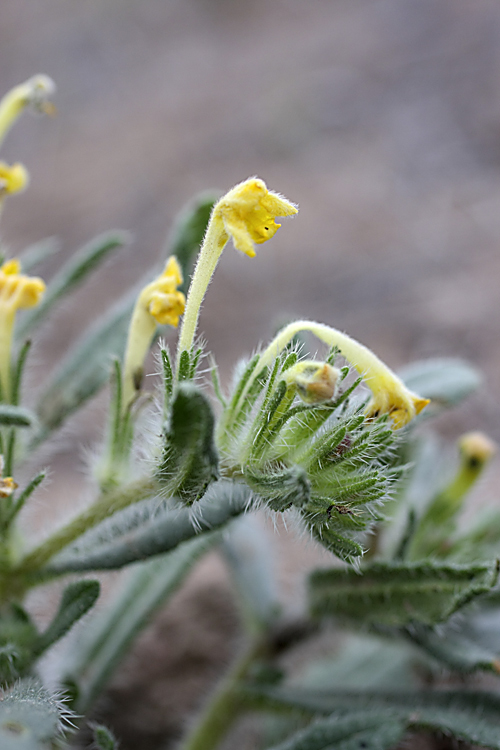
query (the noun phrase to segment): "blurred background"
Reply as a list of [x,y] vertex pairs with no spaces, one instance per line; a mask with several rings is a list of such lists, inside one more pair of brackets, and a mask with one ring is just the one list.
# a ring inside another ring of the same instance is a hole
[[[453,437],[466,429],[483,429],[500,441],[500,89],[500,7],[495,0],[231,0],[3,0],[0,15],[0,92],[41,71],[57,81],[56,119],[24,117],[5,141],[2,159],[25,162],[33,178],[29,191],[7,203],[2,220],[2,235],[15,254],[31,242],[53,235],[61,239],[65,258],[95,234],[114,227],[132,231],[134,243],[79,292],[74,303],[52,318],[38,346],[38,375],[40,379],[82,330],[161,256],[165,237],[177,212],[198,191],[214,188],[224,190],[255,173],[301,207],[252,261],[228,247],[207,296],[200,324],[227,380],[234,360],[270,337],[279,323],[293,316],[314,318],[341,328],[371,347],[394,368],[426,356],[462,356],[485,372],[484,390],[442,423],[442,430]],[[87,440],[98,434],[100,414],[94,405],[85,423]],[[48,279],[61,261],[53,258],[44,269]],[[78,443],[70,437],[63,450],[70,453]]]

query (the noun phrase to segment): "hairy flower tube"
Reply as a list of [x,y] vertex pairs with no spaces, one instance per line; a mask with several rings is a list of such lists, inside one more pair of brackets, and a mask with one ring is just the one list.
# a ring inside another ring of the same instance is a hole
[[[429,403],[428,399],[422,398],[408,389],[400,378],[368,348],[346,334],[324,324],[304,320],[300,320],[286,326],[275,338],[261,356],[254,373],[259,372],[274,359],[295,336],[302,331],[307,331],[312,333],[331,347],[336,346],[340,352],[358,371],[372,393],[372,398],[366,409],[366,415],[370,417],[386,414],[391,416],[394,428],[398,429],[409,423]],[[251,386],[254,379],[250,379],[243,394],[242,398]]]
[[185,295],[176,288],[183,282],[180,266],[175,256],[171,256],[167,261],[164,271],[155,280],[144,287],[138,296],[131,319],[128,335],[123,374],[123,409],[127,408],[134,398],[140,386],[142,375],[144,360],[151,345],[158,323],[177,327],[185,306]]
[[45,284],[42,279],[21,274],[21,267],[18,260],[13,259],[4,263],[0,268],[0,383],[2,391],[2,397],[4,401],[9,401],[11,397],[10,375],[12,340],[15,315],[17,310],[36,306],[40,301],[45,289]]
[[233,239],[234,247],[250,257],[255,257],[255,244],[261,244],[274,236],[280,225],[275,222],[276,217],[286,217],[297,213],[297,207],[286,199],[273,191],[268,190],[263,180],[253,177],[238,184],[222,197],[214,206],[189,290],[184,319],[179,339],[177,364],[182,351],[191,349],[195,335],[201,304],[221,254],[229,239]]
[[55,92],[55,84],[48,76],[39,74],[10,90],[0,101],[0,145],[10,129],[21,114],[28,107],[40,112],[47,114],[53,114],[55,110],[49,99]]

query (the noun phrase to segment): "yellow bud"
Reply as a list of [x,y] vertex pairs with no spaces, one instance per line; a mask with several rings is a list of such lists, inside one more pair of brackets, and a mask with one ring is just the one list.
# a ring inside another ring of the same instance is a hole
[[21,163],[16,163],[9,167],[5,162],[0,162],[0,197],[17,193],[23,191],[27,186],[29,182],[29,175],[25,167]]
[[303,401],[308,404],[315,404],[330,400],[334,397],[340,373],[338,369],[325,362],[318,362],[310,360],[302,360],[285,372],[284,377],[286,384],[295,386],[298,394]]
[[185,306],[185,295],[177,290],[177,286],[182,283],[182,273],[176,257],[170,257],[162,274],[144,288],[139,297],[138,303],[143,305],[159,324],[168,324],[177,327]]
[[28,107],[40,112],[47,114],[53,114],[55,109],[48,99],[55,93],[55,84],[48,76],[40,74],[13,88],[4,96],[0,102],[0,143],[2,142],[6,134],[23,111]]
[[477,431],[466,433],[460,438],[458,442],[462,460],[472,469],[481,467],[490,461],[497,450],[497,444],[482,432]]

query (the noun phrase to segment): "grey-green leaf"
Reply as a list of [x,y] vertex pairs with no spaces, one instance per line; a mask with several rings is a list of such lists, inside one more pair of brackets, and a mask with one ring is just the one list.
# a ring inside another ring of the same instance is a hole
[[[219,481],[211,486],[205,496],[196,507],[196,514],[188,507],[178,507],[159,513],[141,526],[134,532],[116,540],[99,544],[95,548],[81,551],[69,549],[59,556],[43,571],[50,575],[58,575],[69,572],[116,569],[133,562],[137,562],[170,551],[182,543],[200,534],[209,535],[248,509],[253,494],[246,485],[225,481]],[[98,526],[94,532],[100,531]]]
[[77,621],[91,609],[99,597],[100,585],[97,580],[83,580],[69,584],[64,591],[57,613],[48,627],[39,637],[34,649],[36,655],[40,654],[65,635]]
[[482,377],[479,371],[463,360],[452,358],[441,358],[420,361],[412,364],[400,371],[399,374],[409,388],[423,397],[431,399],[432,407],[448,407],[456,405],[479,388],[482,382]]
[[498,580],[498,564],[446,565],[430,561],[413,563],[379,562],[364,566],[362,574],[353,570],[328,569],[313,571],[309,583],[310,606],[314,616],[338,616],[354,620],[360,623],[372,623],[394,626],[417,622],[429,625],[444,621],[474,598],[491,590]]
[[41,323],[57,302],[84,281],[88,275],[96,269],[111,253],[124,246],[130,241],[129,235],[124,232],[113,231],[100,235],[92,240],[73,255],[49,284],[42,300],[35,310],[25,316],[19,327],[18,335],[23,338],[30,331]]
[[6,404],[0,404],[0,425],[5,425],[19,427],[31,427],[36,420],[35,415],[28,410],[22,407]]
[[218,539],[216,534],[194,539],[166,555],[138,566],[131,572],[113,601],[95,617],[87,630],[72,647],[68,669],[71,680],[79,684],[79,695],[75,709],[81,712],[86,712],[112,675],[134,639],[155,613],[179,587],[195,563]]
[[27,247],[20,256],[21,268],[24,273],[30,273],[34,268],[45,260],[51,257],[59,252],[61,248],[60,242],[55,237],[50,237],[33,244]]
[[316,690],[297,688],[285,688],[277,689],[251,686],[243,691],[247,704],[261,710],[288,712],[310,715],[322,715],[347,716],[363,711],[379,712],[379,716],[390,716],[390,721],[397,717],[411,730],[427,729],[442,732],[464,741],[474,743],[492,750],[500,750],[500,697],[496,694],[484,691],[397,691],[355,692],[343,690]]
[[75,345],[57,370],[51,382],[40,399],[37,410],[42,430],[34,442],[39,442],[49,433],[61,425],[63,421],[95,394],[108,381],[112,357],[123,357],[129,322],[136,294],[129,294],[99,322],[97,326],[85,335]]
[[326,719],[319,719],[284,742],[275,746],[270,750],[334,750],[358,750],[362,748],[366,750],[387,750],[397,744],[403,737],[406,732],[406,724],[397,717],[391,717],[390,713],[383,715],[376,711],[351,712],[348,716],[333,716]]

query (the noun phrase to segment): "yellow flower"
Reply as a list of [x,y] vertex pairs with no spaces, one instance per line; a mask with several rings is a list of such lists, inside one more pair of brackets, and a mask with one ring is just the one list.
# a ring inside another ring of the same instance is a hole
[[297,207],[279,194],[268,190],[263,180],[253,177],[235,186],[214,205],[189,290],[184,318],[179,338],[177,354],[177,364],[182,352],[191,348],[195,334],[200,310],[203,299],[222,252],[230,237],[235,247],[250,257],[255,257],[255,244],[260,244],[273,237],[280,225],[275,222],[275,217],[290,216],[297,213]]
[[340,352],[356,369],[362,376],[373,396],[366,410],[366,416],[372,417],[388,413],[392,417],[394,429],[398,429],[406,425],[428,404],[429,400],[421,397],[409,390],[398,376],[368,348],[354,339],[332,327],[311,321],[301,320],[290,324],[282,330],[263,353],[254,371],[255,375],[249,380],[241,397],[243,399],[254,379],[264,366],[269,365],[295,335],[303,331],[309,331],[331,347],[336,346]]
[[38,305],[45,289],[45,284],[42,279],[21,274],[21,267],[18,260],[13,259],[4,263],[0,268],[0,383],[2,387],[3,399],[8,400],[10,396],[10,367],[13,329],[16,310],[28,308]]
[[154,281],[143,289],[139,298],[141,304],[145,306],[158,323],[171,325],[177,327],[179,322],[179,318],[183,314],[185,306],[185,295],[177,290],[177,286],[181,284],[183,280],[180,267],[176,258],[172,256],[167,263],[164,272]]
[[22,164],[16,163],[11,166],[9,166],[3,162],[0,162],[0,200],[6,195],[14,194],[22,191],[27,187],[29,180],[28,172]]
[[167,262],[164,271],[152,282],[144,287],[138,296],[131,319],[125,356],[123,376],[123,409],[127,408],[133,400],[141,382],[144,360],[151,345],[156,329],[157,323],[170,325],[177,327],[185,306],[185,295],[176,289],[183,281],[180,266],[175,256],[171,256]]
[[461,455],[462,461],[468,469],[477,469],[481,468],[491,460],[497,450],[497,444],[482,432],[476,431],[463,434],[458,443]]
[[256,177],[248,179],[232,188],[214,207],[212,221],[221,221],[227,238],[231,237],[236,248],[250,257],[255,257],[254,245],[262,243],[273,237],[276,232],[281,225],[275,222],[276,217],[296,215],[298,208],[283,197],[276,193],[268,190],[263,180]]
[[49,102],[49,98],[55,93],[55,83],[47,76],[39,74],[10,90],[0,101],[0,144],[12,126],[25,108],[29,107],[45,114],[53,114],[55,110],[54,106]]
[[310,360],[302,360],[288,370],[284,373],[284,379],[288,386],[294,386],[298,394],[303,401],[308,404],[318,404],[332,399],[335,394],[340,373],[338,369],[325,362],[318,362]]
[[12,477],[3,477],[4,463],[3,455],[0,454],[0,498],[6,498],[11,496],[14,491],[18,486]]

